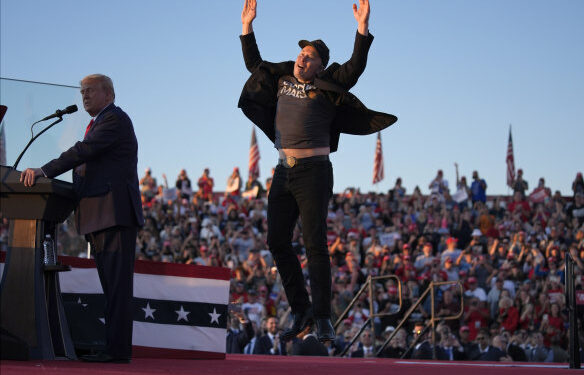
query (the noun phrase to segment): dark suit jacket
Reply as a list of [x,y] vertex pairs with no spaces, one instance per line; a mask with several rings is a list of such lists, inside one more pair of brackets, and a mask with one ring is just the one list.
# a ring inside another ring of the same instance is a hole
[[[362,345],[359,345],[359,349],[351,353],[350,352],[350,357],[357,358],[363,358],[364,356],[364,349]],[[379,349],[378,347],[373,347],[373,353],[374,357],[375,355]]]
[[243,353],[243,350],[253,337],[254,335],[252,323],[248,321],[247,323],[243,324],[242,330],[235,332],[230,328],[227,333],[226,344],[226,353],[235,353],[239,354]]
[[76,209],[76,221],[77,229],[80,234],[87,234],[115,226],[142,226],[144,222],[137,175],[137,152],[138,146],[132,123],[126,113],[112,103],[98,115],[84,140],[78,142],[58,157],[44,165],[42,169],[47,176],[52,178],[74,168],[73,183],[79,199]]
[[[267,334],[258,338],[255,346],[253,354],[257,354],[272,355],[270,350],[273,346],[272,340]],[[279,350],[273,355],[287,355],[287,354],[284,342],[280,341]]]
[[[370,110],[353,95],[347,91],[355,85],[359,77],[365,69],[368,51],[373,40],[373,35],[364,36],[356,32],[354,47],[350,60],[343,64],[333,63],[316,77],[314,85],[321,90],[336,107],[337,111],[335,118],[331,126],[330,143],[331,152],[335,152],[338,147],[340,133],[363,135],[371,134],[381,130],[396,122],[398,118],[393,115]],[[294,61],[289,61],[278,63],[272,63],[262,60],[255,38],[254,32],[240,37],[246,67],[251,74],[242,91],[238,104],[246,116],[265,133],[273,143],[275,139],[275,132],[274,123],[276,111],[278,82],[280,77],[293,74]]]
[[539,346],[537,347],[528,349],[526,352],[528,359],[529,362],[544,362],[548,354],[549,350],[544,346]]
[[379,355],[384,358],[401,358],[404,353],[405,353],[406,349],[407,348],[399,347],[392,347],[391,345],[387,345],[387,347],[382,351],[383,352]]
[[433,349],[431,343],[427,340],[425,340],[417,345],[414,349],[411,356],[412,359],[432,359],[433,357]]
[[295,340],[293,344],[292,353],[293,355],[308,356],[328,356],[328,351],[324,345],[313,335],[311,334],[299,340]]
[[[450,356],[447,349],[446,348],[439,345],[436,349],[436,355],[438,360],[450,360]],[[461,360],[465,360],[466,356],[464,350],[460,350],[457,348],[452,348],[453,359],[452,360],[460,361]]]
[[481,354],[480,351],[478,344],[471,342],[470,342],[463,344],[463,345],[467,361],[468,360],[478,360]]
[[507,352],[509,356],[514,360],[512,361],[523,362],[527,362],[528,360],[527,355],[524,349],[517,345],[513,344],[509,344],[507,348]]
[[505,356],[507,354],[506,353],[499,349],[495,347],[489,345],[489,349],[479,357],[480,362],[481,361],[499,361],[501,357]]

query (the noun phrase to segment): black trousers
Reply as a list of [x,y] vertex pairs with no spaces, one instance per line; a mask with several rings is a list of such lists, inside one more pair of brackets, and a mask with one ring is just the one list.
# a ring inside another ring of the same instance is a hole
[[314,317],[319,318],[331,318],[331,268],[326,236],[327,230],[326,222],[329,201],[332,195],[333,179],[332,164],[327,160],[303,162],[291,168],[277,167],[274,174],[268,200],[268,244],[280,274],[285,291],[293,313],[301,313],[311,306],[304,280],[300,263],[291,245],[294,227],[300,214],[304,244],[306,251]]
[[105,309],[106,343],[106,353],[117,358],[130,358],[132,353],[133,305],[133,280],[137,227],[129,227],[117,226],[88,234],[87,238],[90,243],[95,259],[100,280],[106,301]]

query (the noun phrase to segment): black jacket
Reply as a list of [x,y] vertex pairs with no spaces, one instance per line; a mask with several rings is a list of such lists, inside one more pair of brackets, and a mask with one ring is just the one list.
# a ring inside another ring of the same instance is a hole
[[230,354],[233,353],[239,354],[243,353],[243,350],[253,337],[254,335],[252,323],[248,321],[247,323],[242,324],[242,329],[237,331],[237,332],[231,329],[228,330],[226,340],[226,353]]
[[[355,85],[359,77],[365,69],[368,51],[373,40],[373,35],[363,36],[357,32],[352,57],[343,64],[334,63],[317,75],[314,85],[324,93],[337,109],[335,118],[331,127],[330,140],[331,152],[337,151],[340,133],[359,135],[365,135],[377,132],[391,125],[398,120],[394,115],[369,110],[355,96],[347,91]],[[276,111],[278,82],[279,78],[286,75],[293,75],[294,61],[275,63],[263,61],[258,49],[254,33],[240,36],[246,67],[252,74],[245,84],[239,100],[238,106],[250,120],[262,130],[273,143],[275,139],[275,130],[274,123]]]
[[137,155],[138,145],[131,120],[124,111],[112,103],[105,108],[97,117],[84,140],[78,142],[55,159],[42,166],[44,173],[51,178],[59,175],[68,170],[76,168],[73,174],[73,185],[80,199],[76,211],[76,223],[79,234],[86,234],[119,225],[126,226],[142,226],[144,222],[137,173]]

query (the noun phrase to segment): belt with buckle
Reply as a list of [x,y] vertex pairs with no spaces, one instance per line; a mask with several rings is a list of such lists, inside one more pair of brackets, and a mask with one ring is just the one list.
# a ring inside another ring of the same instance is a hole
[[298,158],[291,156],[287,156],[286,159],[278,159],[278,165],[282,166],[286,168],[292,168],[299,165],[311,162],[320,161],[329,161],[329,155],[319,155],[303,158]]

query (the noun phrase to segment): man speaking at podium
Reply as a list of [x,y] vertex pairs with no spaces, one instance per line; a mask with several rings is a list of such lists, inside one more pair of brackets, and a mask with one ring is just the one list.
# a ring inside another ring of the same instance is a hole
[[37,176],[53,178],[73,168],[73,185],[79,199],[75,212],[75,220],[78,232],[84,235],[94,253],[98,272],[106,300],[105,313],[106,337],[106,348],[104,352],[80,357],[84,360],[94,362],[112,362],[125,363],[130,362],[132,347],[133,305],[133,276],[137,230],[144,222],[141,205],[137,171],[137,155],[138,145],[131,120],[125,112],[114,104],[115,94],[112,80],[105,75],[93,74],[81,79],[81,92],[84,108],[92,118],[87,128],[83,141],[78,142],[58,157],[39,168],[29,168],[22,172],[20,180],[27,186],[34,186]]

